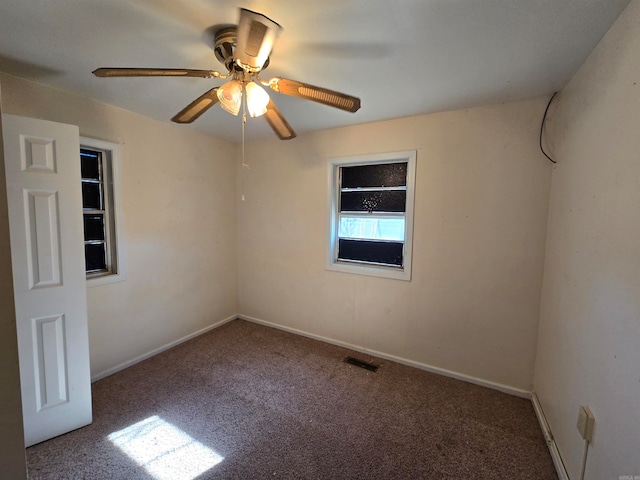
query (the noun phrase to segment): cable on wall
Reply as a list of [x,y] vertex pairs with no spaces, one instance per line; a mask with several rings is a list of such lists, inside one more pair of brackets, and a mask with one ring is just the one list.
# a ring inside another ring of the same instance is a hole
[[546,121],[547,114],[550,106],[553,100],[559,92],[555,92],[551,97],[548,103],[544,113],[540,129],[539,144],[541,152],[553,163],[556,164],[557,162],[550,157],[545,151],[543,147],[542,140],[544,128]]
[[583,457],[583,461],[581,469],[580,480],[584,480],[585,476],[587,458],[589,446],[589,441],[585,440],[584,450]]

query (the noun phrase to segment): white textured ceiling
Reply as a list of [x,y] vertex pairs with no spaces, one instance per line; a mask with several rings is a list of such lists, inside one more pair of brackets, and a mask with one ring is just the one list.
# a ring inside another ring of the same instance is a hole
[[[271,96],[297,133],[339,126],[541,96],[562,88],[590,53],[630,0],[252,0],[240,2],[219,0],[0,0],[0,70],[111,104],[167,122],[189,102],[222,80],[191,78],[95,78],[90,72],[99,67],[130,67],[223,69],[213,54],[211,33],[217,26],[237,24],[239,6],[260,12],[278,22],[283,28],[263,77],[282,76],[361,97],[363,107],[355,114],[271,92]],[[189,127],[235,142],[240,140],[240,120],[215,106]],[[249,119],[246,129],[247,139],[265,138],[274,135],[263,119]]]

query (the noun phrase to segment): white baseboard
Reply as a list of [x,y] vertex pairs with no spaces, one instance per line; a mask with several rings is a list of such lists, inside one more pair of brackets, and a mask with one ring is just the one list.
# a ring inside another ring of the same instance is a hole
[[569,478],[552,433],[549,426],[536,393],[532,391],[531,396],[531,400],[540,425],[557,473],[560,480],[569,480]]
[[214,329],[237,318],[237,315],[233,315],[202,329],[153,350],[144,354],[122,363],[114,367],[97,374],[91,378],[92,383],[138,363],[162,352]]
[[310,333],[293,328],[280,325],[246,315],[239,314],[237,318],[278,329],[324,342],[362,352],[372,356],[382,358],[430,372],[453,378],[496,390],[519,397],[529,399],[531,398],[531,392],[521,389],[482,379],[445,369],[414,361],[377,351],[364,348],[364,347]]

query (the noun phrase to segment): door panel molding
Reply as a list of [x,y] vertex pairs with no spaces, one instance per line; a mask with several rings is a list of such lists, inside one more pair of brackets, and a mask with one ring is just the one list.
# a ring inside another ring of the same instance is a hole
[[51,138],[44,138],[22,135],[20,135],[21,149],[21,162],[23,171],[32,171],[44,173],[57,173],[57,167],[55,153],[55,140]]
[[54,190],[46,190],[24,189],[26,238],[27,259],[29,276],[29,289],[53,286],[58,286],[62,285],[61,266],[61,260],[58,206],[58,192]]
[[68,376],[65,351],[65,323],[63,314],[32,319],[34,343],[34,377],[36,381],[36,402],[38,411],[68,402]]

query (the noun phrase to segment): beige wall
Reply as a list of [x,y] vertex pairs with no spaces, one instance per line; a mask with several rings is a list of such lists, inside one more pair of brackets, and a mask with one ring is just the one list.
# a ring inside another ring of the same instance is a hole
[[[518,389],[531,390],[538,321],[551,167],[537,148],[537,134],[546,99],[527,101],[402,119],[317,132],[287,142],[272,140],[248,144],[246,160],[250,166],[243,178],[246,201],[238,203],[240,314],[287,327]],[[326,271],[328,173],[325,158],[417,149],[417,166],[414,235],[413,280],[409,282]]]
[[[26,474],[23,430],[17,344],[13,290],[13,285],[7,204],[7,194],[5,177],[4,154],[1,116],[0,119],[0,386],[0,460],[0,469],[4,477],[18,480],[26,478]],[[0,114],[2,112],[0,95]]]
[[596,480],[640,475],[640,243],[640,58],[640,0],[633,0],[587,61],[563,91],[551,113],[549,126],[551,149],[558,162],[553,173],[548,236],[535,381],[536,390],[571,478],[579,478],[584,444],[576,428],[579,404],[589,405],[597,422],[594,439],[589,451],[585,479]]
[[13,114],[78,125],[82,135],[121,144],[122,162],[121,169],[125,243],[127,259],[127,281],[88,288],[89,332],[92,376],[98,374],[231,316],[237,313],[235,180],[236,146],[173,124],[157,121],[81,97],[2,74],[4,113]]

